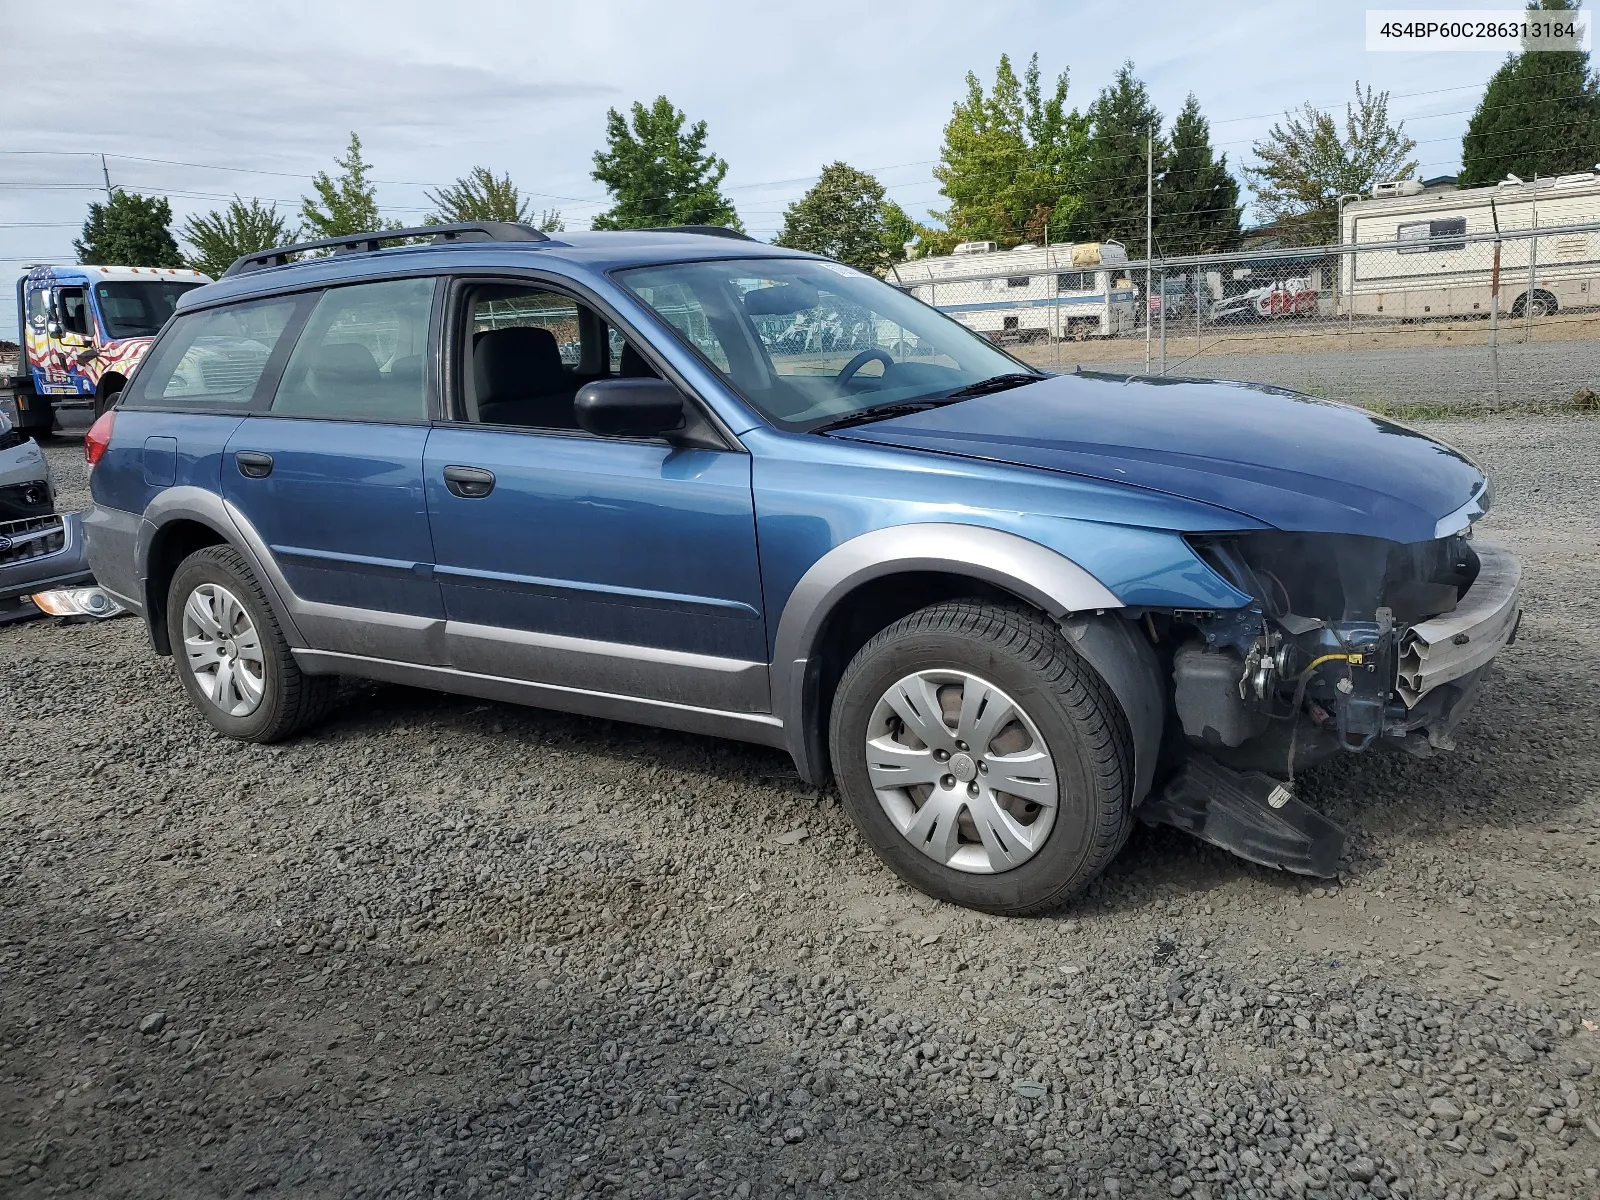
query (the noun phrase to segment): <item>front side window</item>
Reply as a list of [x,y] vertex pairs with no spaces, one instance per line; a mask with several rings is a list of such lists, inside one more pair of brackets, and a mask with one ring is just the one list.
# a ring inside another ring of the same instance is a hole
[[89,329],[87,310],[87,297],[85,289],[80,287],[61,288],[57,293],[62,328],[63,332],[88,337]]
[[701,355],[750,404],[778,426],[805,431],[889,403],[933,400],[1000,378],[1017,378],[1026,368],[962,326],[876,278],[836,263],[807,259],[765,258],[698,262],[634,269],[618,274],[624,285],[649,306],[687,347]]
[[135,387],[123,399],[131,407],[185,406],[189,404],[243,406],[251,401],[268,361],[296,307],[295,298],[275,298],[179,315],[139,370]]
[[197,282],[161,281],[105,281],[94,285],[101,320],[107,336],[112,339],[155,335],[173,314],[179,299],[183,294],[203,285]]
[[1095,290],[1095,273],[1091,271],[1064,272],[1058,276],[1058,291],[1062,293],[1077,292],[1091,292]]
[[292,351],[271,405],[273,415],[385,422],[418,422],[427,420],[426,359],[435,285],[431,277],[329,288],[319,299]]
[[49,293],[45,288],[35,287],[28,292],[27,303],[27,311],[29,323],[41,330],[46,326],[49,318]]

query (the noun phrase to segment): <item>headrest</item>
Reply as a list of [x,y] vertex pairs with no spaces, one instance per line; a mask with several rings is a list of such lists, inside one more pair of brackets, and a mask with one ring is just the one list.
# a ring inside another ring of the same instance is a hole
[[487,331],[476,339],[473,354],[478,404],[527,397],[560,389],[566,381],[558,345],[551,331],[541,328],[520,326]]
[[626,378],[654,378],[659,377],[657,372],[638,352],[631,343],[624,343],[619,360],[619,376]]
[[381,382],[381,376],[376,361],[368,348],[360,343],[338,342],[324,344],[315,351],[308,366],[307,375],[313,389],[320,393],[328,390],[373,385]]

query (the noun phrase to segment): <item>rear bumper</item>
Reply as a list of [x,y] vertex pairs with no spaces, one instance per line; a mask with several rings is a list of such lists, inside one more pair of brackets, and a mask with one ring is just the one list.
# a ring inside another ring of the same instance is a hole
[[0,602],[7,602],[38,591],[92,582],[93,576],[88,565],[80,515],[76,513],[0,523]]
[[1438,686],[1461,680],[1486,666],[1515,636],[1521,615],[1520,597],[1521,569],[1518,559],[1502,547],[1481,543],[1474,545],[1480,562],[1479,574],[1454,611],[1410,627],[1401,644],[1396,687],[1407,708],[1414,708]]

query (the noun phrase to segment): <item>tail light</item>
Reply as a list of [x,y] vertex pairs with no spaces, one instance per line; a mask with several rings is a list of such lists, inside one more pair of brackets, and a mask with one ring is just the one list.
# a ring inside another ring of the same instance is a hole
[[92,468],[100,461],[108,447],[113,433],[115,410],[108,410],[94,422],[84,439],[84,453],[88,467]]

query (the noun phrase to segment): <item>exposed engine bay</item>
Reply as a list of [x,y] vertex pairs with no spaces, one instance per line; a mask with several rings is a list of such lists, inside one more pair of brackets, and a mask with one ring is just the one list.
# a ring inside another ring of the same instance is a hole
[[[1315,874],[1329,874],[1338,860],[1327,839],[1343,833],[1297,801],[1292,790],[1295,772],[1332,755],[1384,746],[1423,756],[1453,748],[1452,731],[1468,707],[1493,656],[1514,639],[1519,618],[1520,566],[1508,551],[1475,543],[1469,531],[1409,545],[1365,536],[1266,532],[1193,539],[1199,557],[1254,601],[1242,609],[1147,616],[1151,634],[1171,652],[1172,705],[1189,760],[1141,812],[1146,820],[1176,824],[1258,861]],[[1248,796],[1256,795],[1262,821],[1295,827],[1277,830],[1264,846],[1240,847],[1238,828],[1222,835],[1222,826],[1250,825]],[[1235,809],[1208,833],[1208,807],[1212,804]]]

